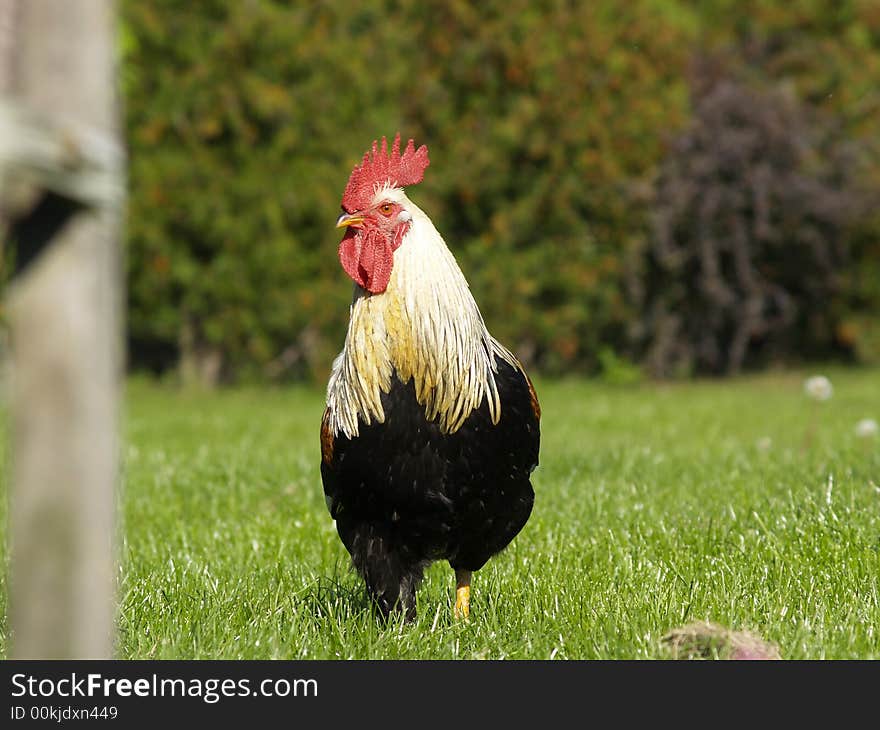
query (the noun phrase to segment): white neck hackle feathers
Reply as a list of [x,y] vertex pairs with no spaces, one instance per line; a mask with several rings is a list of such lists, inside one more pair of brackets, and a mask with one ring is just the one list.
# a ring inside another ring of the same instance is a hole
[[371,294],[356,286],[344,348],[334,362],[328,386],[327,397],[331,432],[353,438],[358,434],[358,416],[367,424],[385,421],[381,393],[390,391],[394,375],[406,384],[412,377],[418,402],[425,407],[426,419],[438,421],[442,431],[454,434],[486,397],[491,419],[497,423],[502,408],[495,380],[496,355],[516,368],[522,368],[514,356],[489,334],[469,287],[451,252],[426,214],[408,199],[402,189],[386,189],[376,194],[402,204],[411,217],[410,228],[396,252],[388,288],[380,294]]

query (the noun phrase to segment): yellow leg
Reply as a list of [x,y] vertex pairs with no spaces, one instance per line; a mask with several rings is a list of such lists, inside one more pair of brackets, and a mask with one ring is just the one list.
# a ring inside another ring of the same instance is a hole
[[462,618],[466,619],[469,617],[471,572],[464,570],[456,570],[456,600],[454,610],[454,615],[456,619]]

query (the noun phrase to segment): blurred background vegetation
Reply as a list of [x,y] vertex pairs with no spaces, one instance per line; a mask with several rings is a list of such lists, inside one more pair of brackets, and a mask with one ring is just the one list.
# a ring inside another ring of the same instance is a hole
[[269,0],[121,0],[124,103],[130,161],[130,196],[126,235],[129,367],[206,383],[255,380],[324,379],[344,337],[352,286],[337,262],[335,220],[349,172],[375,137],[401,135],[429,146],[432,167],[410,197],[428,213],[458,259],[493,333],[544,376],[578,371],[618,380],[728,373],[811,360],[880,363],[880,3],[876,0],[597,0],[586,2],[384,0],[300,2]]

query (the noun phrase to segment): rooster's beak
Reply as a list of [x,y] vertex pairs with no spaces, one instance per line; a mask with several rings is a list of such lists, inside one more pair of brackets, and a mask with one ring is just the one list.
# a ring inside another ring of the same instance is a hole
[[351,226],[358,227],[363,223],[364,219],[363,215],[357,214],[356,213],[350,214],[342,213],[336,221],[336,228],[342,228]]

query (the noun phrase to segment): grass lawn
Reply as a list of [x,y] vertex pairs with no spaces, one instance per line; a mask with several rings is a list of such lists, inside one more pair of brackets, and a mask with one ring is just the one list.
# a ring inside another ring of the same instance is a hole
[[829,371],[835,396],[823,404],[810,401],[803,392],[804,373],[778,373],[727,381],[621,387],[581,381],[535,382],[543,406],[541,464],[533,476],[537,502],[530,522],[510,547],[474,576],[471,621],[452,620],[453,577],[446,563],[433,565],[420,592],[416,624],[381,626],[373,614],[325,507],[320,483],[318,434],[324,395],[316,389],[240,389],[216,393],[184,393],[137,379],[128,384],[125,420],[125,483],[121,499],[119,653],[122,658],[350,658],[622,659],[667,657],[661,638],[673,628],[701,619],[755,632],[778,646],[784,659],[880,658],[880,436],[859,438],[854,427],[864,417],[880,421],[880,371]]

